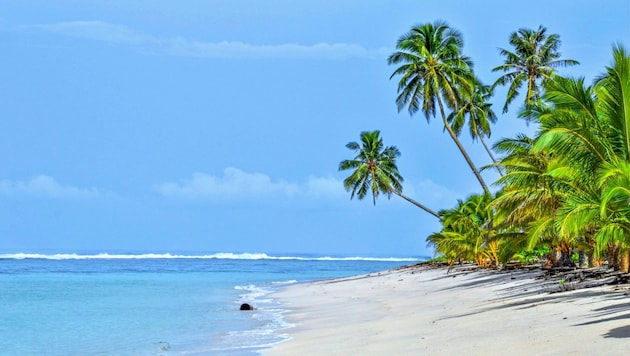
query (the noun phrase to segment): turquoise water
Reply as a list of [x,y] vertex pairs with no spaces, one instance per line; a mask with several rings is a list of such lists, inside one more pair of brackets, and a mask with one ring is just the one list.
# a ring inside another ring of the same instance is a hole
[[[262,254],[220,254],[200,256],[141,255],[36,255],[10,254],[0,256],[0,355],[243,355],[252,354],[284,339],[283,333],[290,326],[284,319],[285,309],[268,296],[271,292],[288,284],[374,272],[412,263],[422,258],[365,258],[301,256],[269,256]],[[246,302],[252,304],[258,309],[248,312],[239,311],[239,305]]]

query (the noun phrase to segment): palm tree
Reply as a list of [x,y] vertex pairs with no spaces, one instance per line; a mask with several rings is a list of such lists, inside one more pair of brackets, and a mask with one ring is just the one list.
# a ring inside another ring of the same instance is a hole
[[540,25],[537,30],[522,28],[511,34],[509,42],[514,48],[513,52],[502,48],[500,54],[505,57],[505,63],[494,68],[493,71],[500,71],[505,73],[492,85],[493,90],[497,85],[510,84],[503,110],[505,114],[508,110],[508,105],[518,96],[520,88],[526,83],[525,103],[527,107],[540,99],[539,86],[540,82],[549,79],[554,73],[554,68],[579,64],[576,60],[562,60],[558,51],[561,42],[558,34],[551,34],[547,37],[547,29]]
[[403,178],[398,171],[396,163],[396,159],[400,154],[399,150],[394,146],[384,147],[383,141],[380,137],[380,131],[376,130],[371,132],[364,132],[360,133],[361,143],[351,142],[346,145],[347,148],[356,152],[357,154],[354,159],[340,161],[339,168],[340,171],[353,169],[352,174],[344,180],[344,186],[347,191],[351,191],[351,200],[355,195],[361,200],[371,192],[374,204],[376,204],[376,199],[380,193],[386,194],[389,198],[392,193],[399,196],[424,210],[435,217],[440,218],[437,213],[420,203],[402,194],[402,184]]
[[600,231],[598,238],[604,242],[611,241],[620,243],[620,256],[619,269],[623,272],[630,272],[630,162],[624,161],[619,161],[613,164],[606,164],[600,171],[600,177],[599,186],[602,191],[602,197],[600,214],[600,218],[605,222]]
[[470,95],[465,95],[464,99],[460,106],[449,115],[447,119],[453,130],[458,137],[466,121],[466,117],[468,117],[468,123],[470,134],[473,140],[478,139],[480,140],[484,148],[495,165],[500,175],[503,175],[500,166],[496,165],[497,161],[492,152],[486,143],[484,137],[490,137],[491,134],[490,123],[495,123],[497,118],[494,112],[491,108],[492,104],[488,101],[492,94],[489,86],[482,85],[477,79],[473,91]]
[[455,209],[440,210],[443,227],[441,231],[430,235],[427,239],[428,244],[434,246],[437,252],[441,253],[451,263],[460,260],[472,261],[481,266],[495,265],[499,262],[498,252],[499,240],[494,238],[496,231],[492,226],[493,212],[488,206],[492,198],[488,194],[470,196],[466,201],[459,200]]
[[[554,265],[567,264],[571,263],[569,258],[574,241],[559,234],[555,224],[558,209],[562,207],[568,187],[567,181],[558,177],[563,167],[547,151],[532,152],[536,140],[520,134],[517,138],[500,140],[495,146],[496,151],[508,154],[501,160],[501,164],[505,169],[507,173],[496,182],[502,186],[501,191],[490,206],[496,210],[496,217],[502,228],[513,233],[509,244],[505,244],[512,250],[512,254],[521,249],[531,249],[542,244],[549,245],[556,253],[550,257],[549,263]],[[514,231],[523,231],[515,234]]]
[[600,116],[612,127],[609,133],[610,140],[616,154],[613,160],[600,168],[599,186],[602,190],[601,218],[608,223],[605,228],[610,229],[610,233],[622,244],[620,271],[630,272],[630,109],[630,54],[619,44],[613,48],[613,66],[607,68],[606,73],[596,79],[596,90],[598,98]]
[[436,113],[436,104],[440,112],[444,126],[480,183],[486,193],[490,194],[488,187],[475,166],[448,122],[445,112],[445,105],[451,108],[457,108],[462,101],[462,92],[471,92],[474,85],[474,76],[471,69],[473,64],[468,57],[461,55],[463,43],[461,34],[443,22],[438,21],[433,24],[429,23],[413,27],[397,41],[397,50],[388,59],[388,64],[400,65],[389,78],[399,76],[397,104],[399,112],[406,106],[411,116],[421,109],[428,122]]
[[[587,228],[597,239],[596,252],[611,246],[613,251],[620,249],[620,253],[627,260],[630,243],[630,229],[626,228],[630,219],[630,211],[626,193],[629,181],[627,167],[630,161],[630,114],[627,110],[630,106],[630,57],[622,46],[618,45],[613,50],[613,66],[607,68],[606,73],[598,78],[593,87],[585,87],[583,79],[557,78],[546,83],[544,99],[550,103],[552,108],[548,114],[539,118],[542,128],[542,134],[535,144],[534,149],[540,151],[544,150],[552,153],[576,179],[568,193],[566,203],[559,216],[563,230],[576,234]],[[620,267],[613,254],[608,257],[614,267]]]

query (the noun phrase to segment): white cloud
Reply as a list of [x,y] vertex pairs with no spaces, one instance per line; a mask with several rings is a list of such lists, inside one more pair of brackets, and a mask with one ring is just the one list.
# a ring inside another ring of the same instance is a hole
[[37,25],[31,27],[51,32],[68,36],[118,44],[139,45],[151,44],[156,45],[160,42],[153,36],[143,34],[128,27],[120,25],[99,21],[74,21],[72,22],[66,22],[44,25]]
[[341,182],[333,178],[326,178],[310,177],[306,183],[295,183],[284,181],[274,181],[268,175],[261,173],[249,173],[233,167],[228,167],[224,171],[222,176],[215,176],[203,173],[196,173],[189,179],[182,180],[178,182],[169,182],[158,185],[154,188],[165,197],[195,199],[244,199],[266,197],[271,196],[289,198],[293,198],[305,196],[317,198],[323,198],[343,196],[344,190]]
[[53,178],[46,175],[40,175],[27,181],[20,181],[0,180],[0,194],[5,195],[23,195],[47,198],[92,198],[100,195],[99,191],[93,188],[88,189],[62,185]]
[[326,178],[322,177],[309,177],[304,190],[306,195],[313,197],[322,198],[336,198],[341,197],[348,198],[348,194],[345,190],[343,186],[343,182],[337,179],[330,177]]
[[[350,195],[344,189],[342,180],[332,177],[321,177],[311,176],[306,181],[298,182],[290,182],[282,180],[274,180],[264,173],[250,173],[233,167],[229,167],[224,170],[223,175],[217,176],[204,173],[196,173],[191,178],[181,180],[177,182],[168,182],[155,186],[155,190],[163,196],[169,198],[211,200],[235,200],[267,198],[311,199],[343,201],[350,201]],[[461,194],[428,179],[415,184],[405,184],[404,194],[417,201],[437,211],[438,210],[455,206],[457,199],[464,198]],[[405,205],[410,204],[396,197],[391,197],[392,204]],[[383,195],[378,201],[383,205],[388,199]],[[371,202],[371,197],[367,200]]]
[[177,183],[171,182],[162,184],[156,187],[157,191],[163,195],[169,197],[198,198],[236,198],[259,197],[263,195],[275,195],[291,196],[297,193],[299,189],[296,185],[286,182],[281,181],[275,182],[271,180],[269,176],[261,173],[248,173],[233,167],[228,167],[223,171],[223,176],[219,177],[214,176],[203,173],[195,173],[191,179],[183,180]]
[[436,211],[443,209],[451,208],[455,206],[458,198],[459,200],[465,197],[463,195],[445,186],[439,184],[429,179],[427,179],[412,185],[406,185],[403,193],[411,198],[420,202]]
[[192,40],[180,37],[163,38],[143,33],[127,26],[100,21],[73,21],[42,25],[36,25],[31,27],[67,36],[136,47],[144,52],[152,54],[209,58],[262,58],[285,59],[347,59],[351,58],[374,59],[384,58],[391,51],[387,48],[369,49],[357,44],[337,43],[320,43],[309,45],[290,43],[271,45],[260,45],[234,41],[205,42]]

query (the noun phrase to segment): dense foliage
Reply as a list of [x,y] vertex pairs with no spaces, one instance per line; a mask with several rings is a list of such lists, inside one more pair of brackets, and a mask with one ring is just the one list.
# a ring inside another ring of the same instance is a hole
[[[456,207],[435,212],[422,206],[427,211],[439,217],[442,229],[426,238],[438,255],[451,262],[472,261],[483,266],[497,266],[515,260],[526,262],[544,255],[549,266],[572,265],[576,259],[581,266],[596,266],[604,263],[627,272],[630,258],[630,56],[622,44],[613,46],[611,65],[590,85],[582,78],[559,77],[554,68],[578,64],[573,60],[559,58],[560,37],[541,26],[537,30],[519,29],[510,36],[511,50],[501,49],[506,62],[494,68],[504,73],[492,87],[484,86],[474,74],[471,60],[462,53],[463,44],[459,33],[441,21],[414,27],[399,39],[396,52],[389,57],[389,64],[398,65],[391,78],[399,76],[397,105],[401,111],[405,106],[411,115],[421,111],[428,120],[439,112],[445,129],[457,145],[484,190],[457,202]],[[383,147],[378,131],[361,134],[363,146],[353,142],[347,147],[360,153],[354,160],[342,161],[340,169],[357,168],[345,182],[346,188],[361,198],[371,191],[375,200],[379,192],[401,194],[403,181],[393,159],[400,154],[395,146]],[[485,142],[491,132],[491,124],[497,120],[489,102],[495,86],[509,85],[503,112],[519,94],[519,88],[526,86],[525,99],[519,115],[539,129],[533,138],[522,134],[497,141],[490,151]],[[488,167],[499,169],[501,176],[495,184],[500,188],[495,194],[491,193],[457,138],[464,127],[485,146],[493,162]],[[383,159],[365,158],[365,152],[375,145],[379,147]]]

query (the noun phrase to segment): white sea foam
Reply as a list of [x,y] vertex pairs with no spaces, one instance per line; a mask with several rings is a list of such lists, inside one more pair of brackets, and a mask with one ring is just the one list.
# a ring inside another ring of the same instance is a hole
[[272,346],[288,339],[290,337],[282,331],[295,326],[286,321],[284,316],[288,311],[269,296],[275,289],[283,285],[297,283],[296,279],[295,280],[282,281],[272,282],[265,287],[251,284],[247,285],[239,285],[234,287],[235,289],[243,292],[237,300],[238,303],[246,302],[252,304],[256,309],[252,312],[247,314],[252,321],[256,321],[252,329],[233,331],[227,332],[221,339],[220,343],[213,351],[230,353],[239,350],[261,350]]
[[283,285],[294,284],[298,282],[297,280],[290,280],[286,281],[275,281],[271,283],[274,285]]
[[13,253],[9,254],[0,254],[0,259],[35,259],[58,260],[75,260],[98,259],[222,259],[245,260],[290,260],[313,261],[372,261],[395,262],[413,262],[422,260],[425,258],[407,257],[363,257],[359,256],[347,257],[338,257],[324,256],[320,257],[304,256],[270,256],[265,253],[219,253],[200,255],[194,255],[163,253],[119,254],[102,253],[94,254],[61,253],[55,254],[20,253]]
[[244,291],[245,293],[241,295],[240,299],[244,301],[248,301],[257,300],[261,297],[266,295],[270,293],[271,291],[255,285],[245,285],[241,286],[235,286],[234,288],[237,290]]

